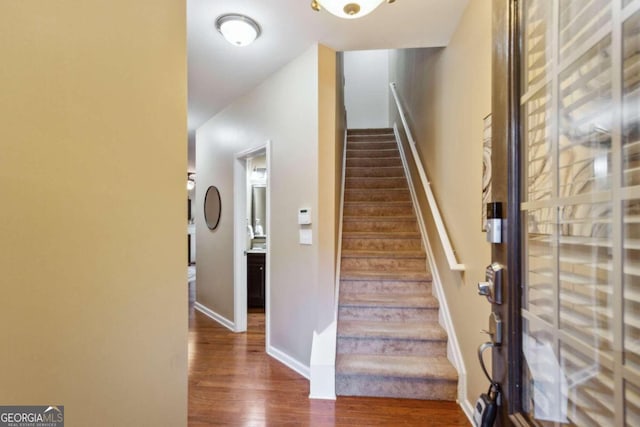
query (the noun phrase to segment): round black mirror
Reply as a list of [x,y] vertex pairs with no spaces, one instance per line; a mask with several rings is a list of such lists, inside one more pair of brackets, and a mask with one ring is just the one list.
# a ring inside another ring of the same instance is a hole
[[204,211],[205,221],[209,229],[215,230],[219,224],[221,213],[221,200],[219,190],[214,186],[210,186],[207,190],[205,197],[204,204]]

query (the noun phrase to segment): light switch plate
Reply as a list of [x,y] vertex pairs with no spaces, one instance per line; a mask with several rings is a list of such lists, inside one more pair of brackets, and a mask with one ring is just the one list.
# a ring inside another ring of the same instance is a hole
[[299,243],[303,245],[311,245],[312,243],[312,230],[310,229],[300,229],[299,232]]

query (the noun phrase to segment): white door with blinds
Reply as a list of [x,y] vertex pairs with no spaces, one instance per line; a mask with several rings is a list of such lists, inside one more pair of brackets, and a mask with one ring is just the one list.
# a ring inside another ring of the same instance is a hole
[[524,368],[522,386],[524,410],[542,426],[640,426],[640,0],[520,0],[521,36],[521,115],[523,253],[522,258],[522,315]]

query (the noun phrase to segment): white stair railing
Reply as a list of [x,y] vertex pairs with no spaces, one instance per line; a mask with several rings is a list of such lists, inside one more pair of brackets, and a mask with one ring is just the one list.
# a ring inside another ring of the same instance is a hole
[[465,271],[465,265],[458,262],[441,215],[425,171],[416,148],[416,144],[410,129],[396,89],[396,83],[392,82],[390,85],[391,90],[403,127],[407,136],[408,142],[418,175],[432,214],[440,240],[444,250],[450,269],[456,271]]

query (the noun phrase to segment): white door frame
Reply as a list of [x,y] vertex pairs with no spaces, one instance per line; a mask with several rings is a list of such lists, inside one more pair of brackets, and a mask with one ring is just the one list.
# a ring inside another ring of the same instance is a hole
[[271,207],[271,188],[270,184],[271,166],[271,141],[267,140],[264,144],[259,145],[235,154],[234,170],[234,308],[235,332],[245,332],[247,328],[247,265],[245,252],[247,235],[247,174],[246,163],[248,159],[264,152],[266,159],[267,174],[266,197],[266,219],[265,228],[266,236],[265,310],[265,345],[268,350],[270,341],[270,281],[271,271],[270,267]]

